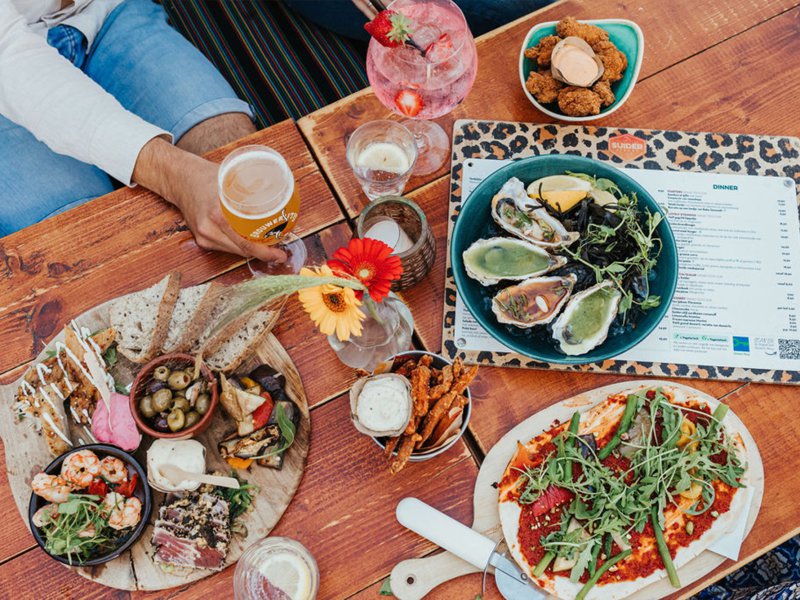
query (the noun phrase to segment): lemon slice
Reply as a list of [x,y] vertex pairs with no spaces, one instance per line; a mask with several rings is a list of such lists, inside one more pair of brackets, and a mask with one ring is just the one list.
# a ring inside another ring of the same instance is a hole
[[261,573],[270,583],[274,587],[278,588],[293,600],[305,600],[310,597],[312,584],[312,576],[308,566],[302,558],[294,554],[281,552],[269,555],[259,566]]
[[572,176],[564,175],[555,175],[538,179],[528,186],[527,192],[530,197],[544,202],[552,208],[561,212],[565,212],[569,210],[588,195],[592,188],[590,182]]
[[406,172],[410,166],[409,158],[402,148],[395,144],[387,142],[377,142],[369,145],[357,156],[356,163],[358,167],[365,169],[401,174]]

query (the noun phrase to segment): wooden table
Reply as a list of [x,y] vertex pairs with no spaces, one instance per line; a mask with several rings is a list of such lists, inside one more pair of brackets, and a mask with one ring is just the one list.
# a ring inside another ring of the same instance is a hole
[[[289,303],[275,332],[300,370],[312,407],[312,444],[301,489],[274,532],[303,541],[315,555],[322,573],[321,598],[377,598],[378,587],[397,561],[430,553],[436,548],[398,526],[393,511],[400,498],[412,493],[463,522],[471,522],[473,482],[484,453],[514,424],[552,403],[583,390],[624,379],[619,376],[484,368],[472,388],[476,403],[469,434],[437,460],[412,466],[393,478],[373,444],[349,425],[346,393],[353,375],[338,361],[294,301]],[[608,0],[566,0],[479,38],[479,73],[471,96],[440,123],[447,128],[458,117],[545,122],[549,120],[530,106],[519,88],[515,65],[520,44],[530,25],[571,15],[581,18],[623,17],[638,21],[644,32],[647,49],[639,82],[627,104],[599,125],[800,135],[794,108],[800,88],[800,7],[797,0],[664,1],[648,0],[625,4]],[[249,275],[239,258],[199,250],[177,212],[147,191],[124,189],[0,240],[0,273],[6,282],[0,290],[0,384],[15,380],[41,348],[70,318],[107,299],[155,283],[169,268],[182,270],[185,285],[211,280],[238,281]],[[352,219],[366,202],[344,159],[345,137],[361,123],[388,115],[369,91],[362,91],[294,123],[282,122],[235,144],[267,143],[286,155],[297,178],[303,205],[298,229],[309,249],[309,263],[320,262],[352,236]],[[688,596],[800,531],[800,513],[793,508],[800,493],[798,391],[787,387],[707,381],[689,382],[730,404],[755,436],[765,464],[766,490],[761,512],[737,563],[730,561],[676,597]],[[232,568],[191,586],[150,594],[121,592],[93,584],[50,560],[37,548],[12,502],[4,465],[0,463],[0,507],[7,516],[0,532],[0,598],[13,588],[15,598],[231,598]],[[408,190],[430,218],[440,251],[430,276],[405,295],[415,317],[419,344],[435,352],[440,346],[448,177],[446,168],[430,177],[412,179]],[[479,576],[468,576],[436,589],[435,598],[472,599],[480,590]],[[232,148],[211,153],[217,161]],[[493,586],[484,598],[500,598]]]

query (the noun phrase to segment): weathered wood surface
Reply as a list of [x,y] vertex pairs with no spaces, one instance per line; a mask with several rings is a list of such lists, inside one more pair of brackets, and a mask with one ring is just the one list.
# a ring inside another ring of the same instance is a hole
[[[622,125],[629,127],[796,135],[797,128],[786,106],[791,106],[800,86],[794,70],[778,57],[797,56],[797,29],[796,0],[746,0],[734,2],[679,0],[669,2],[644,0],[634,3],[620,3],[613,0],[582,1],[566,0],[526,16],[513,24],[478,38],[478,73],[472,92],[452,113],[437,120],[448,132],[458,118],[519,121],[541,123],[554,121],[530,105],[521,88],[518,73],[518,55],[522,41],[532,25],[572,15],[580,19],[625,18],[638,22],[644,33],[645,53],[638,83],[627,103],[610,117],[594,122],[600,125]],[[331,183],[352,217],[368,202],[344,157],[346,139],[360,124],[376,119],[395,118],[370,91],[363,91],[319,110],[298,122]],[[410,179],[408,191],[448,174],[449,164],[430,176]],[[787,10],[787,15],[772,19]]]
[[[181,270],[185,285],[192,285],[213,277],[242,263],[241,257],[198,249],[178,210],[143,188],[124,188],[9,236],[0,239],[0,337],[5,347],[0,357],[0,373],[36,356],[64,322],[107,300],[156,282],[169,270]],[[287,121],[246,137],[234,144],[210,153],[209,158],[220,161],[233,147],[256,143],[271,145],[285,156],[296,178],[301,200],[301,215],[297,228],[299,235],[308,235],[342,219],[341,210],[325,182],[295,125]]]

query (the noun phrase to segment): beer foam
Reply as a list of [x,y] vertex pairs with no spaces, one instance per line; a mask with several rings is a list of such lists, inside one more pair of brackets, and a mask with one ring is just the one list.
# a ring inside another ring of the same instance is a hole
[[[244,152],[227,160],[220,170],[218,178],[220,190],[220,199],[230,212],[240,217],[250,219],[267,216],[279,211],[288,204],[294,191],[295,182],[290,168],[282,156],[276,152],[255,149]],[[254,171],[261,175],[254,179]],[[246,168],[249,172],[241,173]],[[237,171],[241,172],[237,179]],[[279,185],[275,185],[277,178]]]

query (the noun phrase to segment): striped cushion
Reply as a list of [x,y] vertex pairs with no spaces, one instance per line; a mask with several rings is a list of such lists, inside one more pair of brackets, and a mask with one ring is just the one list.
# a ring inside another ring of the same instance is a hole
[[227,79],[240,96],[251,104],[261,128],[288,118],[296,119],[369,85],[363,64],[367,45],[340,37],[305,20],[278,2],[270,0],[162,0],[173,26],[205,54]]

